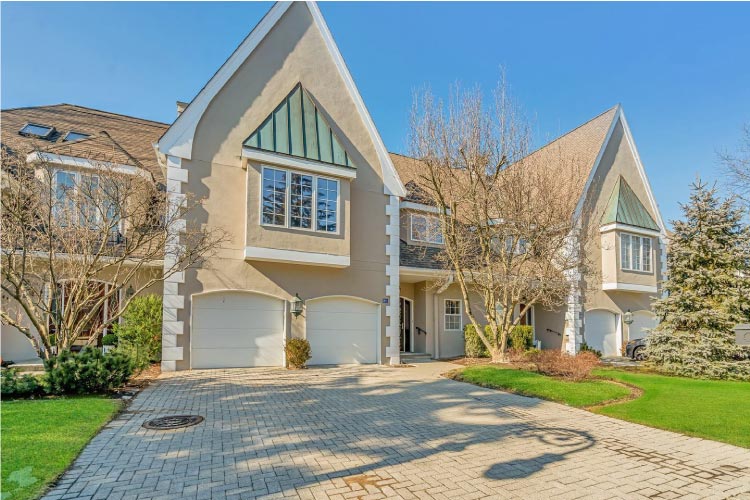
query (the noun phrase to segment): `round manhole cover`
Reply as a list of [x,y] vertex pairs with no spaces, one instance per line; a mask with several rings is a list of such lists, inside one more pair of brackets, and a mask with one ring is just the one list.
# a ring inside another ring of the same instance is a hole
[[150,420],[142,424],[143,428],[158,430],[168,430],[182,428],[192,426],[200,423],[205,419],[201,416],[195,415],[178,415],[174,416],[170,416],[162,417]]

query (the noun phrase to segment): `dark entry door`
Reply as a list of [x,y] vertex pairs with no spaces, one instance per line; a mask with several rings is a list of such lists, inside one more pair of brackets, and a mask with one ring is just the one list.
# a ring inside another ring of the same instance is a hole
[[412,352],[411,339],[411,331],[412,327],[411,323],[412,313],[412,304],[410,300],[402,298],[400,300],[400,348],[401,352]]

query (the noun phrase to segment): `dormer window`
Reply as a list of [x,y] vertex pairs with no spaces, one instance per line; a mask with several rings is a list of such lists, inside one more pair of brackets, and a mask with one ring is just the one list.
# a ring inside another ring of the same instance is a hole
[[420,214],[411,214],[411,239],[415,241],[440,245],[444,244],[444,239],[440,224],[439,217]]
[[63,142],[75,141],[80,139],[84,139],[90,136],[87,134],[82,133],[74,131],[70,131],[63,137]]
[[51,126],[44,125],[32,123],[27,123],[19,132],[19,134],[25,136],[30,137],[34,137],[42,139],[48,139],[55,132],[55,128]]

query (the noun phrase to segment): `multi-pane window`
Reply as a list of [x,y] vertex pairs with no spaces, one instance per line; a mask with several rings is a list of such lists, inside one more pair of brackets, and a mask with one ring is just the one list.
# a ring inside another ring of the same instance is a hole
[[439,218],[435,216],[431,216],[419,214],[411,214],[411,239],[415,241],[437,244],[444,244],[444,239],[440,224]]
[[462,326],[461,309],[461,300],[447,299],[445,301],[444,324],[444,330],[461,330]]
[[291,213],[290,226],[296,228],[311,229],[313,216],[312,212],[313,196],[313,177],[309,175],[305,175],[292,173],[291,178],[290,209]]
[[633,235],[633,234],[624,233],[620,235],[620,248],[621,268],[624,270],[651,272],[652,268],[652,241],[650,237]]
[[287,171],[265,168],[263,172],[262,214],[262,220],[264,224],[278,225],[282,226],[286,226],[286,205],[287,183]]
[[317,230],[328,232],[337,232],[337,225],[338,183],[337,181],[323,178],[318,178],[317,185]]
[[262,190],[261,223],[267,225],[313,230],[325,232],[336,232],[338,228],[338,209],[339,185],[338,181],[307,174],[297,173],[269,167],[264,167],[262,177]]
[[[55,199],[54,214],[61,226],[82,226],[94,229],[101,224],[107,224],[113,233],[119,232],[121,223],[117,198],[117,190],[113,182],[105,182],[97,175],[70,171],[58,170],[54,176],[54,185]],[[105,215],[107,221],[103,220],[102,211]]]

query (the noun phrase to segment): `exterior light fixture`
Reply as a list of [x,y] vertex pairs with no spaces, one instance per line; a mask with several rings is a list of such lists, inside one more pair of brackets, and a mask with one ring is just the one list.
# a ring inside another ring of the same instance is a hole
[[304,301],[300,298],[298,293],[296,293],[294,298],[290,302],[291,309],[291,313],[297,318],[303,311]]
[[131,285],[130,284],[125,293],[127,298],[131,298],[134,295],[135,291]]
[[629,308],[625,313],[624,315],[624,319],[623,320],[626,325],[629,325],[633,323],[633,315]]

